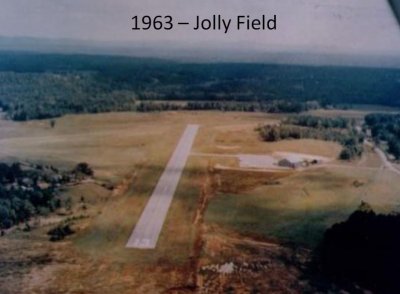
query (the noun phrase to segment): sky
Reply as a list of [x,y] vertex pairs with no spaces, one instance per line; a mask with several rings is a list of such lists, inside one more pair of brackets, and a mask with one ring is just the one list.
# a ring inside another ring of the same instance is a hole
[[[400,28],[386,1],[381,0],[216,0],[58,0],[0,0],[0,36],[8,36],[33,37],[63,39],[72,39],[114,42],[131,42],[136,44],[146,42],[168,42],[184,46],[190,45],[222,48],[229,46],[269,51],[283,50],[288,51],[297,50],[333,53],[391,55],[400,55]],[[197,14],[205,18],[217,13],[229,18],[242,14],[248,14],[256,18],[263,14],[269,15],[277,14],[277,31],[240,32],[234,31],[228,34],[220,32],[196,32],[186,27],[180,27],[170,31],[131,31],[131,16],[147,14],[151,15],[170,14],[178,21],[192,21]]]

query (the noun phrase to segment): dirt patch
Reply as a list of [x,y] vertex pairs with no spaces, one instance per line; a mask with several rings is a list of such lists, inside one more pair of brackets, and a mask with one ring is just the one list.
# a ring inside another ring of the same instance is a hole
[[[32,242],[27,238],[27,234],[18,233],[22,236],[18,238],[13,238],[5,237],[0,239],[0,277],[1,293],[17,294],[24,293],[33,293],[29,291],[25,292],[28,284],[25,278],[32,271],[37,268],[43,268],[54,262],[54,258],[52,248],[47,242],[46,240],[39,240]],[[20,238],[24,238],[26,240],[21,240]]]
[[198,285],[198,278],[199,262],[201,254],[204,244],[204,237],[203,237],[205,228],[204,225],[204,215],[208,205],[209,201],[214,197],[219,185],[219,181],[217,176],[214,172],[213,168],[209,165],[206,173],[204,177],[198,204],[193,223],[195,227],[195,240],[193,246],[192,254],[190,258],[191,270],[191,275],[189,285],[188,287],[191,289],[197,289]]
[[261,241],[252,239],[248,237],[239,235],[235,233],[222,230],[216,227],[208,227],[204,237],[205,242],[199,270],[198,285],[198,293],[303,293],[306,291],[312,291],[312,287],[307,280],[302,279],[305,268],[310,256],[310,251],[303,249],[293,249],[268,240]]
[[215,197],[220,190],[232,190],[237,191],[251,188],[264,183],[276,180],[276,176],[268,176],[258,173],[243,176],[243,172],[229,171],[219,171],[209,166],[205,176],[194,221],[196,228],[196,237],[191,258],[191,269],[192,273],[190,282],[187,286],[172,290],[187,291],[194,291],[198,293],[270,293],[274,291],[278,293],[300,293],[309,286],[301,281],[302,269],[309,257],[309,251],[300,252],[283,246],[273,241],[263,239],[259,237],[251,237],[225,231],[219,228],[207,226],[204,222],[204,214],[210,201]]
[[214,169],[215,178],[218,183],[218,192],[227,193],[238,193],[242,192],[249,191],[261,185],[274,185],[279,184],[278,179],[285,177],[294,172],[290,171],[266,171],[262,172],[254,171],[247,171],[232,169]]
[[[37,240],[33,240],[24,248],[25,252],[15,259],[12,269],[9,274],[4,275],[5,270],[2,265],[0,283],[7,286],[2,288],[2,292],[7,294],[72,293],[108,294],[117,293],[127,294],[136,293],[181,293],[175,291],[169,292],[169,288],[173,289],[177,285],[187,285],[187,274],[189,270],[188,265],[177,266],[165,259],[161,259],[155,264],[143,267],[134,263],[118,263],[108,258],[95,259],[91,258],[72,247],[70,242],[52,243],[42,243]],[[16,263],[21,264],[20,268]]]
[[111,196],[114,197],[120,196],[126,193],[134,182],[137,176],[137,173],[135,172],[125,177],[113,190]]

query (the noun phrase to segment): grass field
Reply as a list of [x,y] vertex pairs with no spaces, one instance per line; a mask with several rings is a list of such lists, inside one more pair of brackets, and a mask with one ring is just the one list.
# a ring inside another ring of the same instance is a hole
[[339,221],[343,221],[348,215],[356,209],[362,198],[364,191],[362,187],[358,188],[354,187],[353,182],[357,180],[367,182],[374,172],[369,171],[362,174],[354,174],[354,171],[340,170],[330,170],[322,168],[298,173],[279,180],[279,185],[262,185],[248,191],[233,193],[219,193],[211,203],[206,215],[206,220],[210,223],[214,223],[223,227],[227,226],[244,234],[249,233],[257,234],[266,237],[273,237],[283,241],[288,241],[312,247],[317,244],[326,228]]
[[[55,280],[51,284],[83,291],[95,283],[109,287],[110,292],[127,293],[123,285],[140,292],[157,291],[183,283],[191,263],[196,232],[193,222],[210,171],[216,175],[215,189],[206,209],[204,223],[206,227],[214,226],[243,235],[257,236],[291,242],[312,248],[318,243],[325,229],[336,222],[344,220],[364,199],[379,211],[392,211],[400,206],[398,176],[384,170],[379,170],[380,161],[370,149],[358,162],[341,163],[335,159],[342,148],[336,143],[313,140],[292,140],[270,143],[262,142],[255,130],[261,123],[277,123],[283,116],[257,113],[186,112],[140,113],[110,113],[106,114],[66,116],[56,120],[55,128],[50,127],[49,121],[34,121],[22,123],[0,120],[0,159],[4,161],[18,160],[52,164],[58,167],[72,168],[77,162],[86,161],[94,168],[96,180],[114,182],[118,187],[119,193],[113,193],[92,182],[70,188],[66,192],[78,202],[81,196],[85,196],[88,207],[87,211],[76,213],[88,215],[80,223],[78,232],[63,245],[54,245],[53,250],[63,258],[71,258],[82,265],[77,267],[66,262],[52,274]],[[235,171],[217,171],[215,165],[237,166],[237,160],[233,158],[191,156],[180,182],[165,223],[156,250],[144,250],[125,249],[125,244],[172,152],[185,127],[189,122],[202,125],[193,147],[193,152],[220,154],[270,154],[277,151],[298,152],[330,157],[334,160],[326,165],[298,172],[283,173],[279,175],[272,173],[254,173]],[[341,116],[360,118],[365,111],[340,111]],[[323,116],[339,115],[336,111],[328,112],[318,112]],[[36,268],[34,274],[45,275],[44,268]],[[38,238],[43,242],[42,230]],[[110,272],[115,272],[112,278],[108,276]],[[92,293],[100,293],[99,287]]]
[[[95,168],[97,178],[118,182],[128,175],[132,175],[133,182],[129,184],[129,190],[126,197],[115,199],[101,210],[101,214],[95,218],[89,232],[77,243],[83,247],[92,247],[94,243],[103,246],[113,248],[115,240],[120,248],[127,237],[123,235],[130,230],[138,217],[158,179],[184,128],[187,123],[198,123],[202,125],[194,145],[193,151],[225,154],[265,154],[280,151],[307,153],[335,158],[340,151],[340,146],[336,143],[313,140],[293,140],[270,143],[261,142],[254,129],[261,124],[278,122],[282,115],[274,115],[239,113],[201,112],[196,113],[175,112],[145,114],[127,113],[91,115],[67,116],[56,121],[56,126],[53,130],[47,121],[35,121],[24,123],[0,121],[1,126],[0,153],[3,159],[15,158],[64,166],[68,168],[81,161],[85,161]],[[294,220],[301,215],[304,222],[315,223],[315,217],[321,217],[318,207],[329,215],[338,215],[338,218],[331,218],[329,224],[337,220],[356,207],[360,196],[352,195],[359,193],[350,183],[355,180],[368,182],[368,171],[352,172],[341,169],[321,169],[299,173],[283,180],[281,185],[275,186],[264,185],[249,191],[242,197],[240,191],[235,195],[220,195],[211,203],[207,219],[219,221],[228,217],[218,213],[218,206],[235,207],[232,211],[231,215],[246,217],[246,211],[251,212],[248,207],[254,206],[256,210],[271,209]],[[189,163],[191,173],[186,171],[182,179],[173,208],[182,210],[176,215],[184,214],[185,209],[193,213],[195,204],[185,200],[195,198],[201,184],[192,185],[199,181],[195,175],[204,172],[205,165],[227,162],[228,164],[234,159],[223,159],[209,158],[198,159],[192,158]],[[285,236],[273,228],[265,231],[263,223],[276,223],[275,214],[259,212],[253,221],[256,232],[268,235],[273,231],[276,236]],[[356,118],[364,111],[333,111],[319,111],[324,115],[345,115]],[[303,208],[313,212],[309,221]],[[240,219],[235,218],[233,227],[240,227]],[[393,175],[382,175],[382,182]],[[348,211],[343,212],[342,205],[348,205]],[[190,195],[180,201],[181,194]],[[366,164],[373,161],[369,155]],[[312,196],[303,196],[306,190]],[[330,186],[325,183],[335,183],[336,186]],[[167,238],[162,235],[160,243]],[[370,188],[379,190],[379,185]],[[174,213],[168,214],[173,218]],[[247,230],[244,224],[243,231]]]
[[[399,180],[397,175],[389,171],[380,169],[381,164],[377,156],[372,150],[367,148],[362,159],[351,163],[332,162],[321,167],[305,170],[279,179],[279,183],[270,184],[259,181],[257,185],[243,186],[237,185],[242,179],[228,175],[222,175],[224,184],[211,202],[206,213],[206,221],[224,228],[228,227],[243,234],[250,233],[287,242],[298,244],[313,248],[318,244],[325,230],[333,224],[344,220],[360,205],[361,201],[366,201],[378,212],[389,213],[393,211],[399,211],[400,200],[399,195],[400,189],[395,182]],[[277,143],[265,143],[272,148],[286,149],[299,152],[299,148],[305,148],[309,153],[330,156],[339,149],[327,142],[306,142],[297,141],[301,147],[292,146],[293,141],[284,141]],[[230,186],[240,188],[228,191],[223,187]]]
[[[198,123],[202,125],[201,134],[195,141],[195,146],[201,148],[206,144],[201,137],[208,136],[207,129],[239,125],[245,122],[253,134],[256,125],[265,121],[266,115],[240,113],[220,114],[216,112],[202,113],[169,113],[147,114],[127,113],[73,116],[68,116],[57,119],[55,129],[51,128],[48,121],[35,121],[24,123],[1,121],[0,147],[2,160],[19,160],[52,164],[58,167],[71,168],[80,161],[86,161],[94,168],[96,179],[119,183],[125,179],[130,179],[123,195],[113,196],[106,190],[93,184],[88,184],[71,188],[66,193],[73,196],[77,203],[82,195],[88,203],[88,212],[90,217],[82,221],[81,229],[71,240],[80,257],[89,258],[88,266],[94,262],[106,263],[110,262],[129,266],[133,264],[137,267],[141,265],[147,268],[161,264],[175,266],[187,263],[192,251],[194,235],[192,224],[202,184],[202,177],[208,163],[207,159],[190,158],[180,183],[165,224],[156,251],[145,251],[126,249],[125,244],[175,146],[187,123]],[[70,268],[59,271],[60,277],[69,276]],[[126,270],[137,278],[137,268]],[[70,278],[69,283],[77,282]]]

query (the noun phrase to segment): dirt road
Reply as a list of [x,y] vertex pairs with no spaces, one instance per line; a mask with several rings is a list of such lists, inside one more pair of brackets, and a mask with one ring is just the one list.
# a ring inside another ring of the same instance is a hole
[[391,171],[399,175],[400,175],[400,171],[393,166],[391,162],[387,159],[386,155],[380,148],[376,147],[374,149],[376,153],[377,153],[381,160],[383,164],[384,168],[386,168]]
[[129,248],[152,249],[156,247],[157,241],[171,203],[189,154],[199,127],[198,125],[188,125],[185,130],[174,152],[158,182],[147,204],[126,245]]

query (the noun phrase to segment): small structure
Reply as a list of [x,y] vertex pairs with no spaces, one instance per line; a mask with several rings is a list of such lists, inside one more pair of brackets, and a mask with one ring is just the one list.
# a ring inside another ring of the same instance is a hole
[[292,161],[286,158],[283,158],[285,159],[281,159],[278,163],[278,166],[283,167],[285,167],[295,169],[303,166],[304,164],[304,162],[302,161]]

